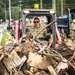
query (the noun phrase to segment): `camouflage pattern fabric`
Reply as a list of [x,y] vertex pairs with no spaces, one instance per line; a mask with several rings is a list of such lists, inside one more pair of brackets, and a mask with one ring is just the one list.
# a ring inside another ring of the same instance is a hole
[[73,22],[70,26],[70,36],[72,41],[75,41],[75,24]]
[[[30,32],[31,32],[33,36],[36,36],[37,33],[43,29],[43,27],[41,26],[39,27],[32,27],[30,28]],[[42,31],[37,37],[37,39],[46,37],[47,31],[46,29]]]

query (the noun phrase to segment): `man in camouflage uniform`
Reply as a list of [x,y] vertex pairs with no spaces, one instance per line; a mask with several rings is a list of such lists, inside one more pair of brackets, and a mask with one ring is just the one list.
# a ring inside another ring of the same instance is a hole
[[71,23],[70,28],[70,36],[72,41],[75,41],[75,20],[74,18],[73,23]]
[[[40,21],[38,17],[35,17],[33,23],[34,25],[30,27],[30,31],[33,36],[37,36],[36,35],[39,31],[43,29],[43,27],[45,27],[45,25],[43,26],[44,25],[40,25]],[[46,29],[40,33],[37,37],[37,39],[40,39],[45,37],[47,33],[47,30]]]

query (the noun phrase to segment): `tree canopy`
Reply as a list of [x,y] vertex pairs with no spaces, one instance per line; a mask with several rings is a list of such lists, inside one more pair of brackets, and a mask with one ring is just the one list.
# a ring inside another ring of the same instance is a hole
[[[39,8],[40,6],[40,2],[41,0],[14,0],[10,0],[11,2],[11,6],[12,18],[15,19],[19,19],[21,15],[20,11],[20,7],[19,4],[20,6],[20,1],[21,1],[21,9],[26,8],[32,8],[33,9],[34,8],[34,4],[37,3],[39,4]],[[9,20],[9,0],[4,0],[0,0],[0,19],[5,19],[5,15],[4,17],[5,13],[5,9],[6,11],[6,15]],[[63,0],[63,5],[64,15],[66,13],[66,9],[67,7],[72,6],[72,7],[75,6],[75,0]],[[52,0],[42,0],[42,4],[42,8],[45,9],[51,9],[52,7]],[[56,0],[56,11],[59,15],[61,11],[61,0]]]

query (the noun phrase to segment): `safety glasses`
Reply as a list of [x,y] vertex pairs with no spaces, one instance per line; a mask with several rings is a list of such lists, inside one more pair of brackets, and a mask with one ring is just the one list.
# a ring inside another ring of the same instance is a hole
[[39,21],[34,21],[34,23],[39,23]]

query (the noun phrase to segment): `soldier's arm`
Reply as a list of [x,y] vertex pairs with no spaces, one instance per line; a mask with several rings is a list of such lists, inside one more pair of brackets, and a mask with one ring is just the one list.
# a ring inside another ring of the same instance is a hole
[[33,27],[34,25],[34,23],[30,23],[25,26],[27,27]]

